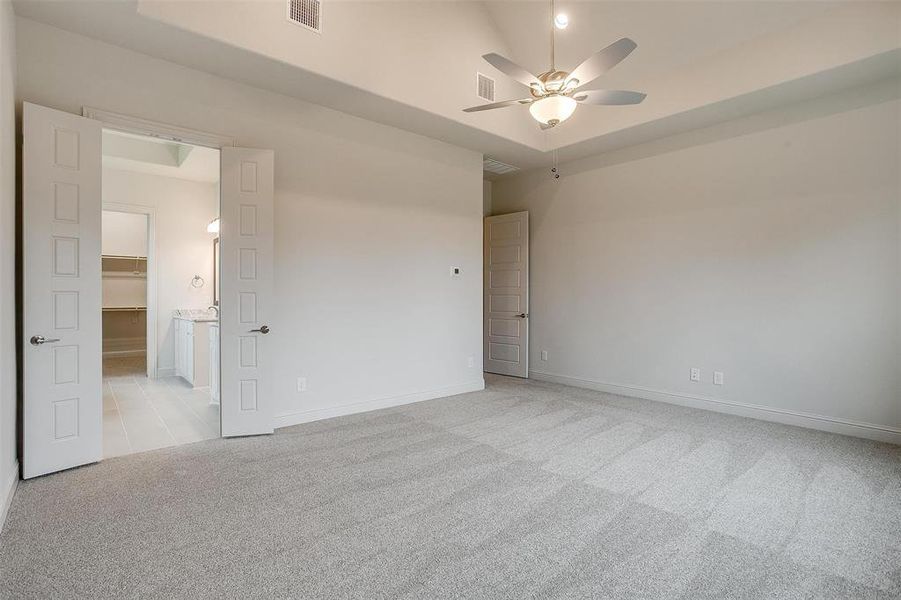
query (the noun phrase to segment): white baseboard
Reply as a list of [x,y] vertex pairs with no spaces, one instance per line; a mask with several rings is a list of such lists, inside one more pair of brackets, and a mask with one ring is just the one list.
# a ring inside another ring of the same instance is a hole
[[901,444],[901,429],[893,427],[842,419],[820,415],[687,394],[657,390],[635,386],[616,384],[543,372],[531,371],[529,375],[532,379],[594,390],[622,396],[632,397],[724,413],[767,421],[858,437],[895,444]]
[[472,382],[449,387],[402,395],[377,398],[345,404],[339,406],[288,412],[275,415],[274,420],[274,429],[325,419],[370,411],[460,394],[482,390],[485,386],[484,380],[480,379]]
[[176,372],[175,368],[157,368],[157,378],[175,376]]
[[19,465],[17,460],[13,465],[11,472],[5,481],[0,482],[0,510],[0,532],[2,532],[19,480]]

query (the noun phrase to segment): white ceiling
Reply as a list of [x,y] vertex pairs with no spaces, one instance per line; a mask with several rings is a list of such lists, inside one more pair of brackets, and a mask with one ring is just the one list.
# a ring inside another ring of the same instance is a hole
[[[622,37],[629,37],[640,45],[624,62],[591,87],[642,88],[662,73],[677,71],[687,65],[766,34],[789,29],[801,21],[820,15],[841,5],[837,2],[796,1],[790,2],[718,1],[630,1],[576,2],[559,0],[556,11],[566,13],[571,23],[565,30],[556,30],[556,68],[570,71],[590,55]],[[516,1],[488,1],[485,5],[500,35],[510,48],[513,60],[538,74],[549,68],[550,26],[550,2]]]
[[649,99],[637,107],[580,106],[572,120],[549,132],[541,132],[524,107],[469,114],[461,109],[479,102],[474,92],[476,70],[497,76],[499,99],[521,97],[526,90],[481,61],[482,53],[497,52],[536,72],[548,68],[549,3],[511,0],[498,2],[343,0],[324,0],[322,34],[311,33],[286,22],[284,0],[233,0],[209,10],[210,2],[175,2],[162,0],[80,1],[16,0],[17,14],[199,69],[466,147],[522,168],[544,164],[549,150],[558,149],[563,161],[675,133],[898,74],[901,51],[901,3],[730,0],[622,2],[560,0],[558,9],[569,13],[571,26],[558,35],[557,66],[569,69],[595,51],[626,35],[640,44],[631,56],[592,86],[646,91]]

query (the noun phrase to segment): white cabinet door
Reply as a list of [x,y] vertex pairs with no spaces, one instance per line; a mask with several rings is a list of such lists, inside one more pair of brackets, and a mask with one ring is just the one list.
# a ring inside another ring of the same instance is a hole
[[232,436],[271,433],[273,429],[274,398],[267,375],[272,369],[272,357],[268,350],[268,334],[273,314],[273,241],[274,153],[270,150],[257,150],[241,148],[223,148],[221,153],[220,252],[220,344],[221,378],[220,399],[222,436]]
[[174,362],[173,367],[176,376],[180,376],[181,369],[180,368],[179,334],[180,330],[179,325],[179,321],[173,318],[171,327],[172,331],[173,348]]
[[183,331],[183,321],[180,319],[173,319],[174,344],[175,350],[175,373],[177,376],[184,377],[185,372],[184,365],[184,354]]
[[184,331],[183,339],[184,349],[184,377],[192,386],[194,383],[194,333],[194,323],[189,321],[183,321]]
[[99,122],[25,102],[23,106],[23,348],[23,477],[29,478],[100,460],[102,455],[101,312],[101,127]]
[[211,404],[219,404],[219,330],[218,326],[211,326],[209,337],[209,362],[210,366],[209,371],[211,399]]

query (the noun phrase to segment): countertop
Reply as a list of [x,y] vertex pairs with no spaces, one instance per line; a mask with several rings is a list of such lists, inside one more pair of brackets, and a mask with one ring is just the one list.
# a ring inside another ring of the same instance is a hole
[[213,311],[201,309],[179,309],[174,312],[173,318],[186,321],[199,322],[207,322],[218,323],[218,315]]

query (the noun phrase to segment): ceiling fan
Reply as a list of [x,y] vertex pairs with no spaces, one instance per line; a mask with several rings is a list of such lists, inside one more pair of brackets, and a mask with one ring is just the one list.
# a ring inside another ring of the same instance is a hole
[[550,0],[552,13],[550,70],[536,76],[499,54],[491,53],[482,56],[487,62],[513,79],[530,88],[531,97],[520,99],[503,101],[466,108],[463,112],[477,112],[519,105],[528,105],[531,115],[539,122],[542,129],[547,129],[555,126],[569,118],[579,104],[612,105],[630,105],[642,103],[647,94],[631,91],[609,90],[582,90],[583,87],[611,69],[627,57],[638,45],[629,38],[623,38],[592,55],[571,72],[557,70],[555,64],[555,25],[563,29],[569,21],[564,15],[554,16],[554,0]]

